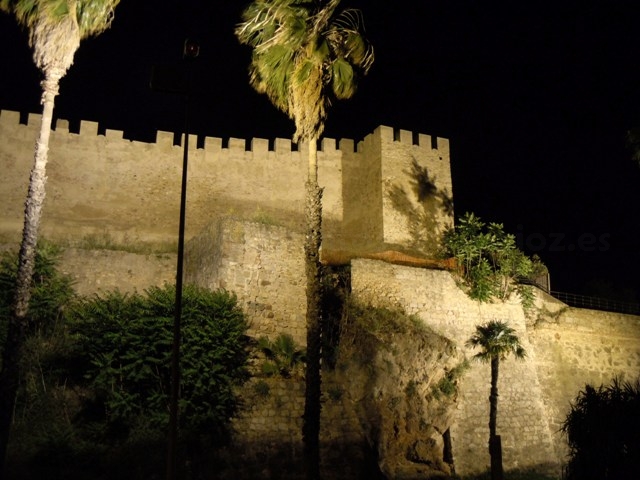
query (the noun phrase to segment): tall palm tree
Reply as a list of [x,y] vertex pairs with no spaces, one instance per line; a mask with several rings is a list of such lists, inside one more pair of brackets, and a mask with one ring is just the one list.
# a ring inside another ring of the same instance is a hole
[[8,441],[10,421],[19,377],[17,357],[26,332],[28,307],[30,299],[30,288],[34,267],[36,247],[43,203],[45,198],[46,166],[48,158],[48,149],[54,106],[54,100],[59,88],[59,82],[73,63],[74,55],[82,40],[90,36],[99,34],[109,27],[113,18],[115,8],[121,0],[0,0],[0,11],[15,15],[18,22],[27,29],[34,62],[43,74],[41,102],[43,106],[41,124],[35,147],[34,163],[31,172],[25,208],[23,233],[19,256],[19,263],[13,312],[9,322],[7,342],[3,351],[2,366],[0,373],[0,473],[3,466]]
[[494,320],[482,325],[476,326],[476,330],[466,343],[466,347],[482,349],[472,358],[484,362],[490,362],[491,368],[490,410],[489,427],[490,432],[489,439],[489,449],[491,460],[491,480],[503,480],[500,440],[496,433],[498,398],[498,380],[500,360],[504,360],[509,354],[513,354],[516,359],[525,359],[526,353],[514,331],[506,322]]
[[256,0],[245,9],[235,32],[240,42],[253,48],[250,70],[250,83],[260,93],[265,93],[274,105],[288,115],[295,123],[294,143],[302,140],[308,143],[308,167],[305,210],[306,223],[305,260],[307,307],[306,317],[307,335],[307,356],[305,406],[303,436],[307,448],[316,448],[318,443],[320,406],[320,343],[321,339],[320,320],[320,272],[319,253],[321,242],[322,191],[317,182],[317,142],[323,131],[328,108],[334,99],[347,99],[355,94],[358,77],[367,73],[373,62],[373,49],[365,38],[361,12],[355,9],[337,10],[340,0]]

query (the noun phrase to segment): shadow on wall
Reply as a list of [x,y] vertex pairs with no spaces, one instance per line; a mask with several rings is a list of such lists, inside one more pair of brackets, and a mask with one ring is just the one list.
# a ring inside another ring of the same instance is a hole
[[411,192],[407,192],[404,187],[396,183],[391,185],[388,194],[390,200],[395,210],[399,212],[406,217],[411,240],[410,247],[431,256],[437,254],[441,231],[438,227],[438,219],[444,216],[453,217],[453,198],[447,190],[438,190],[435,176],[430,176],[427,168],[420,165],[414,157],[409,170],[404,170],[403,173],[408,176],[411,187]]

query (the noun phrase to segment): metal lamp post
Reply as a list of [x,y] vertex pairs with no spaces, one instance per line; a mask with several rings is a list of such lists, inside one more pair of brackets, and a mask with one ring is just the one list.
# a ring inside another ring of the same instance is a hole
[[[168,70],[154,69],[152,76],[151,87],[155,90],[184,95],[185,103],[185,112],[181,190],[180,205],[175,299],[171,364],[170,415],[167,451],[166,480],[175,480],[177,472],[180,377],[180,352],[184,253],[184,246],[186,215],[186,201],[189,145],[189,106],[191,83],[189,63],[199,55],[199,44],[192,40],[188,39],[184,41],[182,71],[177,74],[182,81],[175,83],[176,71],[171,72],[167,75]],[[163,83],[163,73],[168,77],[172,76],[174,82]]]

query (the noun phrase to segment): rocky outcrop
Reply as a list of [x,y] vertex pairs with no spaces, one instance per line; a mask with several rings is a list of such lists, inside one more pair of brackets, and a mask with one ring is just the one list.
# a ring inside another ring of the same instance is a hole
[[443,478],[453,473],[445,442],[446,435],[454,414],[457,395],[457,380],[464,370],[464,356],[452,342],[430,330],[417,318],[406,316],[402,312],[380,309],[351,307],[343,325],[336,368],[328,377],[325,388],[331,388],[331,384],[341,385],[344,391],[342,401],[343,407],[353,409],[368,445],[376,452],[380,469],[387,478],[400,479],[427,478]]

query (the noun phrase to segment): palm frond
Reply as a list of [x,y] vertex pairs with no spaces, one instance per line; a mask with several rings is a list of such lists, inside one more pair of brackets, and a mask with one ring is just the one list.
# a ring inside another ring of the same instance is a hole
[[322,31],[326,29],[335,13],[335,11],[339,4],[341,0],[329,0],[327,4],[323,7],[318,10],[313,17],[312,22],[312,28],[310,33],[312,37],[317,37]]
[[347,59],[361,70],[363,74],[367,74],[374,61],[374,50],[371,44],[366,40],[364,23],[362,12],[356,9],[346,9],[339,14],[331,24],[325,34],[329,41],[337,56]]
[[45,13],[45,10],[40,11],[34,24],[29,27],[30,35],[30,45],[33,50],[33,58],[36,66],[45,72],[54,67],[60,70],[63,75],[72,64],[74,55],[80,44],[80,31],[73,11],[62,12],[62,7],[53,11],[54,5],[51,5],[51,13]]
[[508,354],[513,354],[516,358],[521,359],[526,356],[526,351],[522,346],[516,332],[505,322],[497,320],[493,320],[481,325],[476,326],[476,330],[466,343],[466,347],[482,349],[473,357],[480,361],[490,361],[494,356],[504,360]]
[[308,10],[299,6],[296,1],[288,0],[274,0],[270,1],[258,0],[247,7],[242,15],[243,22],[236,26],[235,33],[241,43],[253,47],[258,51],[263,51],[276,44],[287,45],[293,48],[299,47],[306,37],[306,21],[308,17]]
[[274,44],[269,48],[261,52],[254,51],[250,71],[250,84],[260,93],[265,93],[274,104],[278,108],[290,116],[289,107],[289,91],[290,79],[293,74],[294,69],[295,53],[292,49],[284,45]]
[[64,74],[73,62],[73,57],[82,39],[100,33],[109,27],[113,18],[114,10],[121,0],[77,0],[73,1],[65,0],[1,0],[0,9],[14,14],[18,23],[29,30],[29,43],[33,50],[34,63],[42,70],[46,71],[54,67]]
[[290,88],[291,96],[291,113],[296,125],[296,131],[293,138],[295,142],[303,139],[307,140],[319,137],[323,131],[326,114],[327,99],[323,94],[323,72],[322,65],[318,65],[312,58],[298,58]]
[[235,33],[240,43],[253,47],[252,64],[250,68],[250,82],[257,91],[266,94],[275,105],[295,121],[296,129],[294,140],[318,138],[322,133],[331,98],[346,99],[355,94],[358,74],[367,72],[373,60],[373,50],[363,36],[363,25],[361,13],[353,8],[336,14],[340,0],[256,0],[243,11],[241,23],[236,26]]
[[337,58],[332,65],[332,89],[337,99],[346,99],[350,98],[355,94],[356,88],[355,74],[353,68],[350,63],[343,58]]
[[77,2],[77,19],[80,30],[81,40],[89,36],[97,35],[109,28],[114,17],[114,10],[121,0],[81,0]]

